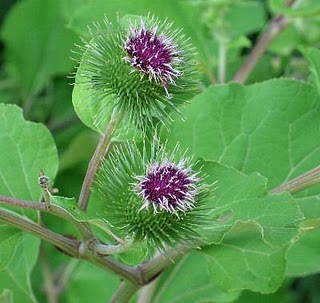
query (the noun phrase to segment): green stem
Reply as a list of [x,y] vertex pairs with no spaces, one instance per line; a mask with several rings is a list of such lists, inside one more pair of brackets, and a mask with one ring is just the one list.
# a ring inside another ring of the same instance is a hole
[[[218,71],[218,77],[219,83],[224,83],[226,78],[226,60],[227,50],[226,45],[224,41],[219,41],[219,52]],[[222,38],[219,40],[223,40]]]
[[258,41],[247,58],[245,62],[234,76],[233,80],[241,83],[245,82],[251,72],[255,66],[266,50],[271,41],[281,32],[284,30],[288,23],[287,17],[286,19],[283,15],[274,17],[266,29],[259,38]]
[[282,192],[286,192],[293,193],[306,189],[315,184],[319,184],[320,182],[320,166],[317,167],[295,178],[290,181],[284,183],[277,187],[272,190],[271,191],[272,194],[277,194]]
[[36,210],[58,216],[70,222],[76,226],[79,232],[84,240],[91,240],[94,236],[91,231],[90,226],[84,223],[76,221],[68,212],[61,208],[49,203],[48,200],[46,203],[30,201],[27,201],[11,197],[0,196],[0,204],[4,204],[9,205],[15,207],[30,209]]
[[55,246],[58,247],[69,255],[71,256],[78,257],[78,253],[80,242],[76,240],[72,240],[55,233],[23,217],[8,210],[2,208],[0,211],[0,221],[8,224],[18,228],[22,230],[32,234],[40,238],[49,242]]
[[58,303],[58,294],[55,287],[51,271],[49,266],[49,262],[45,251],[43,243],[41,243],[40,251],[40,255],[39,255],[42,272],[44,280],[44,284],[48,303]]
[[178,259],[184,255],[190,252],[197,247],[202,244],[199,240],[199,243],[194,244],[194,246],[180,244],[173,248],[165,252],[165,254],[160,254],[155,257],[149,261],[143,264],[138,266],[139,270],[143,274],[141,278],[144,280],[139,283],[145,285],[152,281],[164,270],[174,263],[174,261]]
[[127,241],[121,244],[113,245],[107,245],[97,242],[93,244],[92,250],[101,255],[106,255],[106,256],[115,254],[119,254],[127,251],[132,245],[132,241],[127,240]]
[[141,288],[138,298],[137,303],[152,303],[152,298],[154,293],[156,289],[157,284],[159,280],[159,278],[157,278],[147,285]]
[[89,200],[90,196],[90,191],[96,174],[99,168],[103,158],[108,150],[110,146],[112,136],[116,128],[120,118],[119,113],[115,112],[105,132],[101,138],[95,151],[94,155],[90,161],[82,187],[79,199],[79,204],[78,202],[79,207],[85,211],[87,210]]
[[110,303],[125,303],[129,302],[131,298],[137,291],[140,287],[139,285],[131,283],[132,282],[127,281],[123,281],[117,291],[113,296],[110,301]]
[[[261,35],[258,40],[258,41],[247,58],[245,62],[234,76],[233,80],[241,83],[245,82],[251,72],[255,66],[266,50],[268,46],[275,37],[285,29],[289,22],[287,18],[282,15],[278,15],[273,18],[269,24],[266,29]],[[286,0],[286,7],[296,7],[299,1],[291,0]]]
[[87,248],[84,242],[80,242],[77,240],[72,240],[55,233],[23,217],[8,210],[0,208],[0,221],[8,224],[39,237],[40,238],[47,241],[55,246],[59,248],[67,254],[73,257],[87,260],[101,267],[112,271],[116,274],[130,281],[135,284],[138,283],[139,278],[139,270],[128,266],[121,263],[108,257],[102,256],[93,252]]

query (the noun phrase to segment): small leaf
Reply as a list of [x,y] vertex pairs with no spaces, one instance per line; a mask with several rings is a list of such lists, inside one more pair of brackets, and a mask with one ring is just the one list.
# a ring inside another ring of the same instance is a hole
[[85,212],[79,208],[75,199],[76,198],[70,198],[58,196],[55,196],[51,195],[50,198],[50,203],[55,206],[64,210],[75,220],[80,222],[80,221],[84,222],[87,221],[87,216]]

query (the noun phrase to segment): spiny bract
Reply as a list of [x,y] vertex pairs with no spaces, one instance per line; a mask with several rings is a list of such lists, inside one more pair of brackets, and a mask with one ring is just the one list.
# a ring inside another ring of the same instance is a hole
[[184,157],[177,148],[169,155],[165,150],[165,146],[160,146],[156,144],[148,154],[145,149],[141,153],[135,144],[127,144],[116,148],[105,160],[97,177],[97,192],[101,200],[106,203],[104,219],[121,232],[123,236],[130,236],[137,240],[145,240],[159,248],[163,248],[167,245],[172,245],[179,242],[191,242],[200,237],[196,230],[208,223],[206,218],[205,203],[210,195],[212,186],[204,184],[203,176],[193,168],[192,159]]
[[119,20],[113,25],[105,19],[102,24],[96,24],[90,31],[90,36],[81,48],[82,56],[76,76],[76,85],[81,85],[89,94],[94,104],[89,103],[88,107],[93,106],[98,103],[103,105],[101,111],[95,118],[98,125],[100,120],[110,116],[115,108],[127,116],[132,123],[144,131],[149,127],[153,127],[160,122],[166,125],[170,120],[169,111],[178,111],[178,105],[188,100],[198,89],[198,82],[196,74],[196,64],[194,60],[194,52],[189,43],[189,39],[184,36],[181,30],[175,30],[170,22],[161,22],[153,17],[145,18],[141,17],[139,22],[126,22]]

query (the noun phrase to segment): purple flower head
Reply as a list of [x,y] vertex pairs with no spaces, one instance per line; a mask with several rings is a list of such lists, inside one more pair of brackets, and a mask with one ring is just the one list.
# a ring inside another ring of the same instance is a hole
[[175,64],[181,62],[180,53],[176,44],[168,37],[161,33],[159,34],[156,26],[152,29],[147,29],[142,19],[141,22],[140,28],[131,25],[130,33],[125,42],[125,50],[127,54],[125,60],[131,64],[131,65],[145,74],[149,75],[149,80],[153,79],[162,84],[168,94],[167,88],[168,84],[176,84],[174,79],[182,75],[182,72],[174,68]]
[[156,163],[151,165],[144,176],[139,176],[138,193],[143,199],[143,204],[141,209],[148,209],[151,204],[155,213],[159,211],[165,211],[177,214],[180,211],[185,212],[194,208],[195,206],[195,197],[197,193],[197,183],[201,180],[192,171],[191,167],[184,168],[185,161],[182,161],[177,165],[166,160],[163,164]]

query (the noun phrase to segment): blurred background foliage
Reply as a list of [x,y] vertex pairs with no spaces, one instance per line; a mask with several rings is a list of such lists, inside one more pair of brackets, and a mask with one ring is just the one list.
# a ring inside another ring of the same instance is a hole
[[[149,12],[158,16],[162,19],[168,18],[176,27],[183,28],[184,33],[191,37],[192,43],[197,49],[201,64],[199,74],[203,87],[222,81],[229,82],[244,61],[247,55],[268,22],[277,14],[285,14],[290,20],[290,24],[272,41],[245,83],[254,83],[277,77],[286,77],[308,80],[309,75],[308,60],[314,67],[313,73],[317,73],[319,53],[310,53],[308,47],[320,47],[320,0],[304,0],[295,11],[287,8],[283,0],[155,0],[118,1],[100,0],[0,0],[0,102],[16,104],[23,108],[25,119],[43,123],[51,130],[58,148],[60,160],[59,174],[54,184],[63,195],[77,198],[88,163],[98,139],[98,135],[83,125],[75,114],[71,101],[73,74],[75,70],[77,54],[72,52],[81,41],[79,37],[87,35],[87,26],[106,17],[110,20],[115,20],[117,13],[121,16],[126,14],[145,15]],[[46,246],[52,267],[57,268],[56,279],[61,279],[61,285],[68,279],[68,292],[62,295],[63,302],[88,302],[94,292],[95,299],[104,298],[113,293],[118,284],[119,280],[101,269],[93,269],[85,263],[69,262],[65,271],[66,257],[56,252],[52,246]],[[302,278],[288,278],[281,289],[270,295],[263,295],[246,291],[237,299],[236,303],[270,302],[274,303],[299,302],[313,303],[320,302],[319,274]],[[218,68],[221,49],[223,49],[226,63],[224,79],[219,79]],[[53,227],[61,233],[74,233],[71,227],[63,221]],[[40,266],[36,266],[33,275],[32,285],[41,285]],[[45,302],[43,288],[33,287],[40,302]],[[53,222],[51,217],[43,217],[49,227]],[[217,296],[217,302],[221,302]]]

